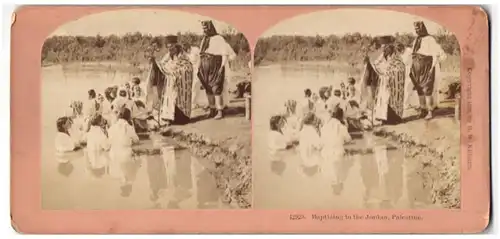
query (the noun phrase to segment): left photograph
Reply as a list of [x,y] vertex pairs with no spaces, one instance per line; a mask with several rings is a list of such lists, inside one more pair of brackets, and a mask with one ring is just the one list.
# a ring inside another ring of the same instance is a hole
[[247,38],[232,26],[220,21],[188,12],[166,10],[127,9],[92,14],[64,24],[47,37],[41,50],[42,173],[42,210],[100,209],[105,210],[158,209],[244,209],[252,207],[251,130],[251,56]]

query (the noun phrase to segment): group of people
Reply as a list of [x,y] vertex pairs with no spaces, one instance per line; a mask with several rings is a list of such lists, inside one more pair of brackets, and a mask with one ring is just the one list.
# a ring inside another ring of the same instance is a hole
[[173,35],[166,36],[168,53],[163,58],[158,61],[152,56],[151,61],[152,66],[148,79],[148,102],[151,102],[153,108],[159,109],[160,115],[159,120],[162,125],[179,124],[184,124],[189,122],[191,118],[191,110],[197,105],[200,89],[203,89],[206,95],[208,104],[205,108],[209,111],[208,117],[216,119],[220,119],[224,117],[225,101],[228,97],[228,81],[227,74],[228,62],[236,56],[234,50],[216,30],[212,21],[209,20],[201,22],[204,34],[199,48],[186,44],[182,45],[178,43],[178,37]]
[[70,163],[70,154],[81,148],[86,147],[84,152],[89,171],[102,170],[121,179],[123,190],[131,186],[131,170],[135,164],[133,156],[132,146],[140,141],[137,133],[147,132],[150,127],[154,126],[153,118],[144,104],[144,93],[140,85],[140,79],[136,77],[132,81],[132,85],[127,83],[120,87],[115,86],[109,87],[102,94],[98,94],[94,89],[89,89],[87,102],[73,101],[66,116],[60,117],[56,121],[57,132],[55,143],[56,155],[60,163],[65,164]]
[[294,100],[288,100],[285,104],[285,113],[275,115],[270,118],[270,129],[268,141],[272,157],[279,151],[289,149],[298,143],[298,149],[302,163],[302,169],[305,171],[316,169],[322,172],[332,184],[335,191],[342,187],[342,182],[339,177],[341,175],[339,163],[343,163],[344,151],[344,145],[352,140],[349,131],[355,130],[359,125],[365,123],[363,127],[370,126],[364,122],[367,120],[360,117],[361,112],[357,103],[359,98],[359,94],[355,88],[355,78],[349,78],[347,84],[341,84],[341,89],[335,89],[331,86],[325,86],[320,88],[317,93],[313,93],[310,89],[304,89],[304,98],[298,101]]
[[223,93],[227,92],[226,68],[229,59],[233,58],[235,54],[232,48],[216,31],[212,21],[202,21],[204,36],[199,49],[188,44],[180,45],[176,36],[171,35],[166,37],[168,53],[158,61],[154,58],[151,59],[151,68],[146,83],[146,89],[141,88],[141,79],[137,77],[121,86],[113,86],[106,88],[103,92],[98,94],[95,89],[88,90],[88,98],[85,102],[79,101],[72,102],[66,115],[58,118],[56,123],[57,133],[55,140],[55,146],[56,156],[61,164],[69,163],[69,155],[84,147],[84,151],[90,170],[103,169],[120,178],[122,183],[122,191],[131,186],[131,171],[135,163],[132,146],[140,141],[138,137],[160,127],[178,123],[188,123],[191,118],[191,110],[196,107],[198,93],[202,89],[206,92],[210,117],[217,119],[222,118],[225,105],[223,101]]
[[397,124],[402,122],[405,117],[405,110],[411,107],[416,107],[419,117],[428,120],[432,119],[438,103],[438,95],[440,79],[440,62],[447,58],[442,48],[437,42],[435,38],[429,34],[423,21],[414,22],[414,26],[417,37],[414,42],[412,48],[408,48],[401,43],[396,43],[394,37],[387,36],[378,38],[374,45],[376,50],[382,49],[380,56],[375,61],[365,56],[365,69],[363,77],[361,91],[362,89],[363,103],[373,110],[374,119],[389,124]]
[[373,61],[367,56],[364,61],[365,69],[359,86],[356,85],[356,80],[351,77],[347,79],[347,84],[341,82],[339,90],[329,86],[321,87],[317,94],[308,89],[304,89],[304,99],[298,101],[289,99],[285,104],[285,113],[272,116],[270,120],[270,129],[268,141],[272,158],[278,151],[288,149],[297,144],[303,168],[318,167],[329,178],[334,186],[339,184],[340,166],[336,165],[343,161],[345,152],[344,145],[352,140],[351,135],[352,131],[364,131],[381,124],[397,124],[403,122],[405,110],[416,104],[415,96],[418,96],[418,102],[416,106],[419,116],[428,120],[432,118],[436,107],[439,78],[439,63],[446,56],[440,46],[433,37],[429,35],[423,22],[418,21],[414,24],[417,36],[412,49],[408,49],[402,44],[394,42],[394,37],[380,37],[374,43],[375,49],[382,49],[382,54]]

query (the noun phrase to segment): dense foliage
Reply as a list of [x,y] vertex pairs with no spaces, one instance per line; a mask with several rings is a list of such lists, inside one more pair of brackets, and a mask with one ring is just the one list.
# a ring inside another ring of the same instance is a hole
[[[41,60],[43,65],[73,62],[77,61],[84,62],[107,61],[117,61],[134,65],[138,65],[146,61],[153,52],[156,56],[160,56],[166,52],[165,45],[165,36],[156,36],[148,35],[137,32],[135,33],[129,33],[122,36],[111,35],[109,36],[53,36],[45,40],[42,50],[42,55]],[[242,33],[223,33],[221,34],[233,48],[237,55],[236,59],[233,63],[235,67],[247,67],[250,58],[250,50],[248,42]],[[194,46],[199,46],[202,36],[192,33],[178,33],[179,43],[188,43]]]
[[[374,37],[357,33],[354,33],[341,36],[332,35],[328,36],[275,36],[259,39],[255,49],[254,59],[256,65],[287,61],[318,61],[343,60],[352,63],[357,62],[362,60],[367,47],[371,44]],[[443,33],[435,35],[437,41],[442,47],[445,52],[451,55],[459,55],[460,50],[458,41],[454,35]],[[396,41],[400,42],[409,47],[415,38],[413,34],[395,34]]]

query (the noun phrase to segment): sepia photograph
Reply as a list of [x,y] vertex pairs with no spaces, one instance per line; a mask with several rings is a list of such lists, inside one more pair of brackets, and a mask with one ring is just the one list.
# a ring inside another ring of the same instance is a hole
[[144,9],[140,8],[102,12],[85,16],[60,26],[47,37],[41,50],[42,86],[41,100],[42,132],[42,164],[41,205],[43,210],[63,210],[84,209],[89,210],[194,209],[243,209],[251,207],[251,131],[250,110],[251,88],[251,54],[246,37],[229,24],[211,18],[183,11]]
[[402,12],[378,9],[345,8],[334,10],[316,11],[286,19],[271,27],[259,37],[254,54],[252,127],[254,209],[347,209],[460,209],[460,48],[456,36],[444,27],[428,19]]

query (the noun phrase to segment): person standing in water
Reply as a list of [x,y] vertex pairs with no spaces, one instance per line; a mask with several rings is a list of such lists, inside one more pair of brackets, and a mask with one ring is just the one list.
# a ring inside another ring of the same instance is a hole
[[214,119],[219,119],[223,118],[223,111],[224,107],[223,96],[224,86],[226,74],[225,67],[229,58],[234,55],[234,51],[225,40],[222,36],[218,34],[212,21],[208,20],[201,23],[203,28],[204,36],[201,43],[200,50],[200,66],[197,74],[206,92],[210,110],[209,117],[214,117]]
[[131,112],[127,107],[122,107],[119,112],[117,121],[109,129],[108,133],[109,137],[110,159],[110,170],[115,172],[109,172],[119,177],[121,181],[121,187],[123,191],[125,188],[130,187],[134,178],[134,162],[132,146],[140,141],[135,131],[131,121]]
[[429,34],[423,21],[418,21],[413,23],[417,37],[413,45],[412,56],[412,65],[410,71],[410,78],[419,97],[420,107],[420,116],[430,120],[433,116],[433,111],[435,108],[435,104],[437,99],[435,90],[437,90],[436,82],[440,82],[436,74],[439,66],[439,61],[443,60],[446,55],[443,50],[434,37]]

